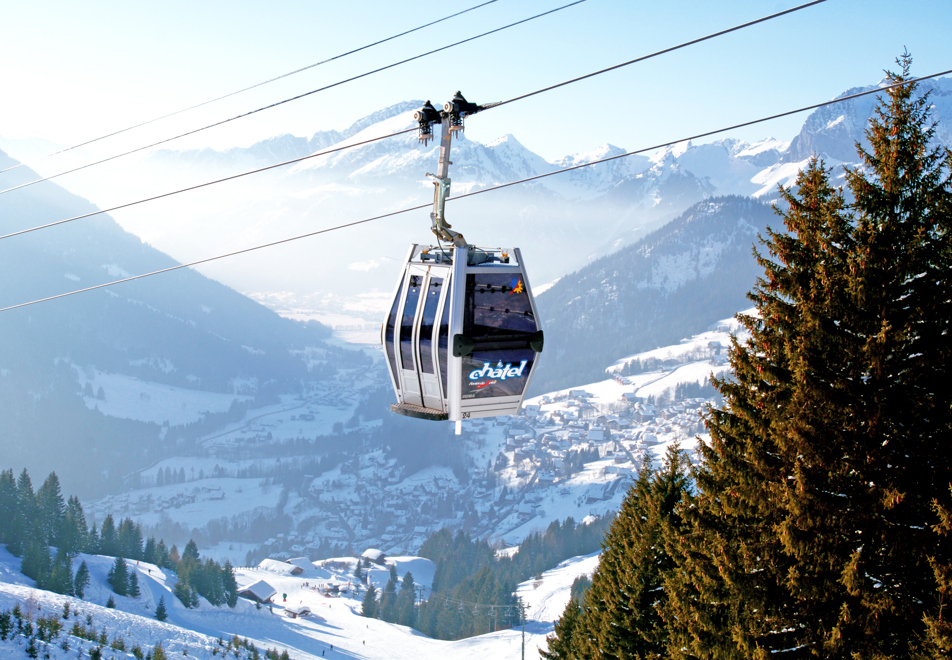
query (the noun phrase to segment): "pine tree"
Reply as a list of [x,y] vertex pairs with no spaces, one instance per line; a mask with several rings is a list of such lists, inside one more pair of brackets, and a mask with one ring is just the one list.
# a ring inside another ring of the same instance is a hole
[[82,551],[89,554],[99,554],[101,545],[98,530],[94,521],[90,526],[90,527],[86,536],[86,543]]
[[108,514],[104,520],[99,533],[99,553],[108,556],[119,557],[120,551],[117,534],[114,520],[111,514]]
[[33,539],[31,537],[36,530],[34,523],[36,519],[36,499],[31,480],[27,470],[23,469],[16,482],[16,505],[12,524],[9,533],[8,550],[16,556],[21,556]]
[[[867,131],[872,152],[860,151],[864,169],[847,172],[847,184],[855,201],[850,207],[816,159],[798,176],[796,193],[782,189],[786,233],[770,232],[764,242],[770,255],[758,257],[766,272],[751,295],[758,317],[741,317],[752,338],[731,348],[733,379],[716,382],[725,404],[707,418],[712,444],[701,447],[703,465],[697,476],[697,495],[685,509],[692,530],[671,542],[680,566],[670,575],[668,617],[679,622],[668,645],[674,657],[755,658],[790,650],[827,657],[909,657],[924,632],[923,621],[937,585],[928,558],[943,566],[951,563],[949,540],[930,532],[937,518],[929,506],[952,482],[949,369],[952,286],[949,275],[952,153],[930,149],[929,101],[916,97],[914,84],[889,89]],[[901,76],[889,75],[892,82],[908,79],[909,57],[903,56]]]
[[412,574],[408,571],[405,575],[400,584],[400,589],[396,599],[396,622],[409,627],[415,627],[416,623],[415,599],[414,580]]
[[7,544],[11,543],[16,518],[17,494],[16,481],[12,469],[0,472],[0,543]]
[[63,547],[58,548],[53,563],[47,588],[51,591],[62,594],[74,595],[74,586],[73,577],[71,569],[71,561],[69,555]]
[[382,620],[389,622],[395,622],[397,592],[396,591],[397,581],[395,575],[395,568],[391,566],[391,575],[382,593],[380,602],[379,615]]
[[107,579],[115,593],[119,595],[127,595],[129,586],[129,571],[127,565],[122,557],[116,557],[115,561],[108,574]]
[[24,552],[21,568],[23,574],[35,580],[37,589],[47,589],[52,568],[49,547],[41,541],[39,529],[34,531],[32,539]]
[[127,518],[120,523],[117,533],[117,542],[119,553],[124,557],[134,560],[138,560],[142,559],[142,534],[141,527],[132,520]]
[[234,608],[237,604],[238,600],[238,588],[234,570],[230,562],[226,560],[225,564],[223,568],[222,582],[225,595],[225,602],[230,608]]
[[149,537],[146,541],[144,546],[142,560],[148,563],[159,565],[159,558],[157,552],[157,544],[154,537]]
[[138,573],[134,568],[129,571],[127,593],[131,597],[137,597],[141,595],[141,592],[138,581]]
[[155,614],[155,618],[160,621],[165,621],[167,618],[167,613],[166,606],[164,600],[164,596],[162,596],[159,601],[156,607]]
[[371,618],[376,618],[377,612],[376,590],[373,584],[370,584],[366,592],[362,601],[362,605],[361,614],[366,617]]
[[[936,584],[936,606],[925,618],[926,629],[923,646],[920,650],[918,657],[923,659],[930,658],[938,659],[947,658],[952,654],[952,620],[947,612],[948,606],[947,600],[952,594],[952,565],[939,563],[934,557],[929,557]],[[940,522],[933,526],[933,531],[941,536],[946,537],[952,533],[952,508],[947,499],[945,503],[935,502],[934,507]]]
[[80,552],[88,545],[88,534],[87,523],[84,512],[78,498],[74,495],[68,498],[64,515],[62,533],[60,544],[71,556]]
[[36,522],[40,527],[44,540],[47,545],[59,546],[64,524],[66,506],[62,494],[59,480],[55,472],[51,472],[37,492],[37,503],[38,517]]
[[579,621],[581,610],[578,599],[571,598],[559,620],[555,624],[553,634],[546,636],[547,650],[540,649],[540,655],[547,660],[574,660],[581,657],[578,652],[577,636],[583,631],[579,631]]
[[89,585],[90,579],[90,575],[88,567],[84,559],[78,568],[74,577],[74,592],[77,597],[81,599],[84,598],[85,589]]
[[[654,473],[649,453],[645,454],[639,476],[629,491],[603,542],[603,552],[584,599],[572,598],[554,637],[548,637],[550,657],[594,657],[643,658],[663,655],[667,642],[667,630],[662,614],[668,597],[663,581],[674,568],[674,562],[665,545],[665,537],[679,535],[683,526],[677,509],[687,490],[687,460],[683,451],[675,445],[667,453],[662,470]],[[552,528],[553,537],[559,528]]]

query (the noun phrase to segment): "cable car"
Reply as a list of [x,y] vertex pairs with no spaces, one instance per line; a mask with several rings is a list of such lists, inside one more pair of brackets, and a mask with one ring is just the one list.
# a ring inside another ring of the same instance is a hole
[[443,126],[438,175],[427,174],[435,183],[432,229],[438,240],[436,246],[415,244],[410,247],[380,336],[398,403],[391,405],[392,412],[421,419],[456,421],[459,434],[462,419],[515,414],[519,412],[545,340],[519,248],[481,248],[470,245],[445,222],[444,207],[450,188],[448,173],[450,143],[454,132],[462,130],[463,118],[479,110],[458,93],[440,114],[428,103],[416,115],[423,144],[432,137],[432,124],[439,120]]

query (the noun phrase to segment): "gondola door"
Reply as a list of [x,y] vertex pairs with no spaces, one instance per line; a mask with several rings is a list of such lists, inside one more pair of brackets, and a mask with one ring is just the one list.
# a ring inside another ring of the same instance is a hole
[[441,371],[439,361],[446,359],[445,354],[440,355],[438,349],[440,342],[440,321],[444,304],[448,304],[446,293],[448,286],[447,276],[449,272],[448,268],[431,267],[425,283],[424,300],[420,303],[421,309],[418,325],[419,329],[417,345],[418,351],[419,376],[424,407],[433,410],[444,411],[444,398],[441,387],[440,376]]
[[397,359],[404,404],[424,407],[423,394],[418,365],[418,319],[422,311],[421,299],[425,290],[428,267],[413,265],[409,265],[407,269],[397,341]]

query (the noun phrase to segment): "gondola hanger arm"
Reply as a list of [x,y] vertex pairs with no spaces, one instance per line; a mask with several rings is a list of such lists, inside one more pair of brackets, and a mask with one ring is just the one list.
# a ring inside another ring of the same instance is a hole
[[434,182],[434,205],[431,214],[431,231],[441,240],[452,244],[457,247],[467,247],[468,243],[460,232],[453,231],[445,216],[445,201],[450,196],[451,180],[449,176],[450,155],[453,133],[465,131],[464,121],[466,116],[477,113],[481,108],[477,105],[469,102],[458,91],[451,101],[444,104],[442,112],[436,110],[429,101],[413,117],[419,124],[419,139],[425,146],[433,137],[432,128],[434,123],[441,122],[441,132],[439,165],[437,174],[427,173],[426,176]]

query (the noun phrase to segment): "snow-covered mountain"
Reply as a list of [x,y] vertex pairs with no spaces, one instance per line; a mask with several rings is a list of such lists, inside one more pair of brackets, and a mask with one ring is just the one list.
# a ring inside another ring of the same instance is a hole
[[[714,196],[741,195],[771,201],[777,198],[777,184],[789,185],[806,159],[816,153],[833,165],[857,163],[854,142],[863,140],[863,127],[877,100],[874,95],[814,110],[790,144],[769,138],[750,144],[727,137],[707,144],[681,143],[652,154],[638,154],[469,199],[450,198],[447,218],[475,244],[522,246],[535,285],[550,282],[647,235],[701,200]],[[411,133],[337,152],[206,189],[160,205],[147,205],[117,215],[124,227],[181,260],[190,260],[418,205],[432,200],[432,185],[423,175],[437,166],[437,143],[423,147]],[[390,292],[405,244],[432,241],[426,209],[203,267],[204,272],[265,302],[277,301],[316,318],[329,313],[326,306],[334,301],[338,315],[344,312],[340,298],[359,293]],[[323,130],[308,137],[278,136],[242,149],[189,151],[161,150],[142,159],[71,174],[66,185],[103,205],[149,195],[413,128],[412,114],[422,101],[412,100],[384,108],[342,130]],[[510,134],[484,144],[466,138],[454,142],[451,176],[455,196],[515,180],[553,172],[627,152],[624,147],[607,144],[549,162],[528,149]],[[952,144],[946,118],[952,117],[952,78],[922,82],[920,90],[931,93],[939,143]],[[376,313],[351,310],[354,323],[376,321]]]
[[[121,484],[121,477],[167,453],[163,440],[170,431],[176,436],[188,425],[240,413],[244,405],[261,404],[290,391],[300,392],[304,381],[320,381],[338,368],[370,361],[324,342],[331,334],[324,326],[290,321],[223,285],[188,269],[2,313],[0,364],[0,465],[28,467],[37,474],[56,469],[68,489],[84,496]],[[174,266],[176,261],[121,229],[109,216],[97,216],[39,232],[13,237],[0,242],[0,306],[14,305],[140,273]],[[49,182],[0,196],[0,233],[8,232],[94,209],[90,203]],[[5,181],[25,181],[37,176],[26,168],[7,171]],[[0,169],[15,162],[0,151]],[[327,369],[330,356],[338,364]]]
[[711,323],[745,306],[745,295],[753,286],[759,271],[751,250],[768,225],[783,226],[769,205],[748,197],[716,197],[697,203],[679,217],[639,241],[562,278],[537,298],[550,350],[541,361],[532,385],[533,392],[543,392],[595,377],[607,363],[626,354],[668,344],[682,336],[700,332]]

